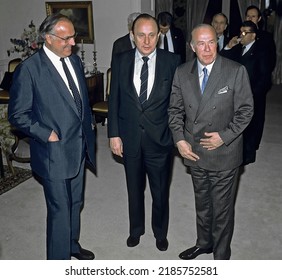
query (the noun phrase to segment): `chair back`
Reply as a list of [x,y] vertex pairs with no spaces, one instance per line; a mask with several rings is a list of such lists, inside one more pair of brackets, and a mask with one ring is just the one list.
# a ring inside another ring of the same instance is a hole
[[10,61],[9,60],[8,68],[8,72],[14,72],[15,68],[22,62],[22,59],[21,58],[17,58],[15,59],[14,59]]
[[106,92],[106,100],[108,100],[108,97],[110,93],[110,89],[111,77],[111,69],[110,67],[107,71],[107,77]]

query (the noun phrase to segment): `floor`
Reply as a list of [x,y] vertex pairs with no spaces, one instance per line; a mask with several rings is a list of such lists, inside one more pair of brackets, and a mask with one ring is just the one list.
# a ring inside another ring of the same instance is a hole
[[[175,159],[170,199],[170,224],[168,236],[169,246],[167,252],[161,252],[156,249],[155,242],[150,225],[151,200],[149,190],[146,190],[146,232],[138,246],[134,248],[129,248],[125,245],[128,233],[127,197],[123,166],[114,160],[109,149],[106,134],[106,126],[99,125],[97,138],[98,142],[97,158],[98,162],[98,172],[96,176],[87,170],[86,179],[85,204],[82,214],[82,225],[80,242],[83,247],[93,250],[98,260],[177,260],[180,252],[196,243],[194,199],[191,179],[179,157]],[[255,163],[246,167],[241,177],[236,204],[236,216],[235,229],[232,244],[232,260],[282,260],[282,254],[282,179],[281,175],[282,165],[282,85],[274,86],[268,96],[265,129],[263,139]],[[46,210],[42,188],[37,181],[31,178],[12,190],[0,196],[0,260],[45,260],[45,232]],[[213,255],[201,255],[198,259],[211,260]]]

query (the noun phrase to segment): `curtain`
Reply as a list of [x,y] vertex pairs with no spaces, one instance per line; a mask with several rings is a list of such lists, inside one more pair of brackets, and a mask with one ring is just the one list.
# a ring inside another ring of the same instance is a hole
[[173,14],[173,0],[155,0],[155,12],[156,18],[157,16],[160,12],[164,12],[165,11],[170,13]]
[[187,0],[186,8],[187,22],[187,33],[186,35],[187,41],[186,60],[190,60],[194,57],[194,53],[191,48],[190,46],[191,36],[191,32],[194,27],[198,24],[202,23],[204,19],[209,0],[196,0],[198,1],[191,0]]
[[282,2],[281,0],[277,0],[277,8],[274,26],[274,39],[276,46],[276,56],[277,54],[276,62],[276,66],[272,74],[272,78],[273,84],[282,84],[282,42],[281,38],[282,30]]
[[238,2],[238,4],[239,8],[242,21],[244,21],[245,17],[245,12],[248,6],[253,5],[258,6],[256,7],[260,8],[260,4],[261,0],[237,0]]

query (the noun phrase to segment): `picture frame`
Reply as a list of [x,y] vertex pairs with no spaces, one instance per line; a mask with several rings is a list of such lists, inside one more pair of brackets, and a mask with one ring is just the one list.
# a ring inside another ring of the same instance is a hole
[[94,33],[93,16],[93,12],[92,1],[74,1],[72,2],[45,2],[47,16],[59,12],[69,17],[73,23],[76,31],[78,34],[76,39],[78,43],[82,42],[88,44],[86,43],[93,44],[94,42]]

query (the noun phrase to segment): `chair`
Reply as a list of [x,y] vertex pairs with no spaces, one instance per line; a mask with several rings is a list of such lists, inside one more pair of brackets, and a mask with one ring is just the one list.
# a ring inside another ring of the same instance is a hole
[[8,104],[9,100],[9,91],[10,85],[11,87],[13,73],[18,64],[19,64],[23,61],[22,60],[21,58],[17,58],[10,61],[9,60],[8,67],[8,71],[6,72],[5,73],[4,77],[1,83],[1,88],[3,88],[4,89],[0,91],[0,104]]
[[[25,163],[31,162],[29,157],[20,157],[17,152],[18,152],[18,148],[20,141],[24,141],[24,142],[28,143],[28,139],[26,135],[24,135],[19,131],[16,128],[12,127],[8,120],[8,109],[9,93],[6,89],[2,91],[0,91],[1,95],[0,110],[0,153],[1,161],[0,159],[1,177],[5,176],[4,175],[4,171],[3,166],[2,155],[4,155],[10,172],[14,175],[15,173],[12,163],[13,160],[18,162]],[[8,65],[8,69],[9,73],[12,73],[16,67],[22,60],[19,57],[18,59],[14,59],[10,61]],[[3,96],[3,101],[2,99]]]
[[110,67],[107,71],[107,77],[106,92],[106,96],[105,101],[102,101],[94,104],[92,108],[93,114],[95,115],[95,119],[97,116],[102,118],[102,123],[103,127],[105,125],[105,121],[107,117],[108,113],[108,99],[110,92],[111,71],[111,68]]
[[19,64],[23,61],[22,60],[21,58],[17,58],[15,59],[14,59],[10,61],[9,60],[8,67],[8,72],[14,72],[15,69],[18,65]]
[[13,175],[16,175],[12,163],[12,161],[23,163],[30,163],[30,157],[22,157],[18,155],[18,149],[20,141],[25,141],[23,142],[28,143],[28,137],[16,129],[17,128],[12,127],[8,120],[8,104],[0,104],[0,148],[1,152],[0,154],[1,158],[0,163],[2,164],[1,169],[1,177],[4,177],[2,156],[4,155],[7,163],[8,168]]

